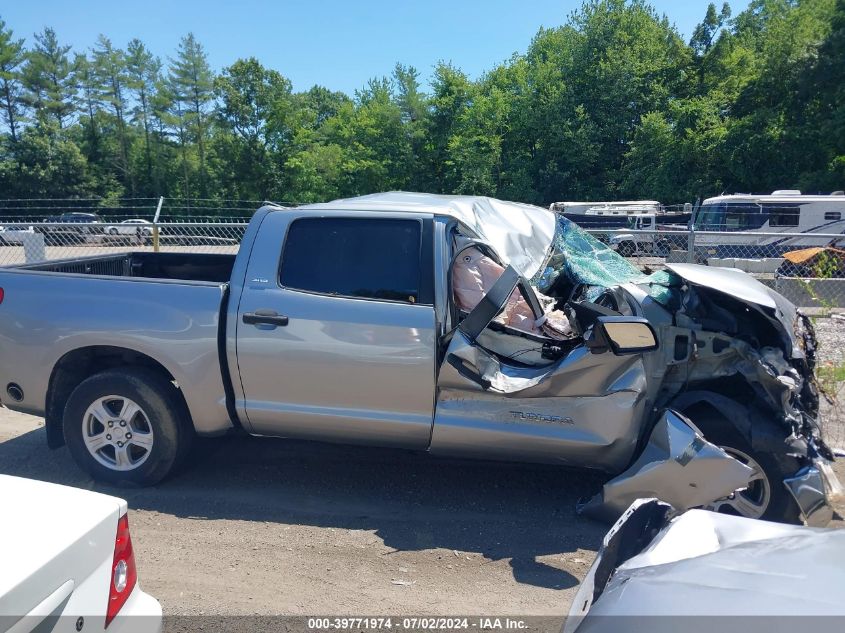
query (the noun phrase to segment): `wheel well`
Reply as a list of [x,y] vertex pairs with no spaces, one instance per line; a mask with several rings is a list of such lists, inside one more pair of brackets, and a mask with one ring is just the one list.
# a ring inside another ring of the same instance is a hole
[[[148,355],[130,349],[111,346],[91,346],[74,350],[61,357],[54,367],[50,379],[46,398],[45,419],[48,447],[57,448],[64,444],[62,421],[65,404],[75,388],[86,379],[105,370],[123,367],[142,367],[158,372],[170,381],[174,381],[172,374],[160,363]],[[184,404],[184,397],[180,390],[179,395]],[[188,411],[187,404],[184,411]]]
[[707,440],[707,432],[725,433],[740,437],[755,451],[784,452],[786,445],[785,440],[791,431],[783,426],[767,408],[760,406],[759,402],[751,400],[746,404],[711,391],[698,390],[684,393],[673,400],[668,406],[688,416],[693,423],[698,425],[696,418],[710,422],[711,428],[700,428]]

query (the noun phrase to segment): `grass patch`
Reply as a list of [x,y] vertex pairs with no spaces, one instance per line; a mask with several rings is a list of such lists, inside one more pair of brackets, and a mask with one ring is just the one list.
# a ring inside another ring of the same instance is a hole
[[816,377],[819,384],[823,391],[831,397],[835,397],[838,390],[838,385],[845,381],[845,363],[835,364],[832,362],[825,362],[816,367]]

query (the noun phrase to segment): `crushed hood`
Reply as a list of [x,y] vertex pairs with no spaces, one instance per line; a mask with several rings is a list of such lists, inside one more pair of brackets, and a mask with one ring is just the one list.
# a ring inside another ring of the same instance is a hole
[[718,268],[694,264],[667,263],[665,267],[691,285],[705,288],[735,298],[748,304],[762,314],[776,326],[790,344],[790,352],[793,357],[804,357],[802,346],[797,342],[796,323],[798,315],[797,307],[779,293],[768,287],[747,273],[733,268]]
[[666,267],[690,284],[711,288],[720,292],[741,300],[774,310],[777,306],[773,291],[753,277],[744,272],[734,268],[718,268],[695,264],[667,263]]

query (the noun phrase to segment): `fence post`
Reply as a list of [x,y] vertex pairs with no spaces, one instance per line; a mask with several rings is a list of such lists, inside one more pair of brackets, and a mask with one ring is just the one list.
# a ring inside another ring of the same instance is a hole
[[[691,210],[691,217],[688,226],[687,263],[696,263],[695,248],[695,225],[698,218],[698,214],[700,206],[701,198],[699,196]],[[686,212],[687,202],[684,206]]]
[[160,248],[159,239],[159,230],[158,223],[161,210],[163,205],[164,197],[160,196],[157,207],[155,215],[153,221],[153,248],[154,252],[159,252]]
[[695,233],[694,226],[690,222],[688,234],[687,255],[687,259],[688,263],[695,263],[696,260],[695,255]]

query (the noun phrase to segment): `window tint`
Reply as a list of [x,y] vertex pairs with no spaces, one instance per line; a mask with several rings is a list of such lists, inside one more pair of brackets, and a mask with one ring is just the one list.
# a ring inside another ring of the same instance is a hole
[[839,212],[833,211],[829,211],[824,213],[824,220],[840,220],[841,218],[841,213]]
[[771,207],[767,209],[769,216],[769,224],[773,227],[793,227],[799,225],[799,221],[800,207],[796,206],[792,207]]
[[294,221],[289,229],[283,253],[280,281],[284,287],[326,294],[416,303],[419,299],[420,277],[420,222],[416,220],[336,218],[308,218]]

